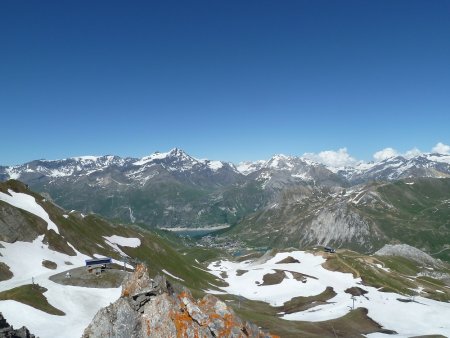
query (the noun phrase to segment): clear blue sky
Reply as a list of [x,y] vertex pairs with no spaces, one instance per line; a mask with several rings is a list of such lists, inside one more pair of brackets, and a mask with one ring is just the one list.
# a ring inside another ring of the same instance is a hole
[[15,164],[39,158],[51,159],[90,154],[99,155],[143,156],[158,150],[163,151],[179,146],[194,156],[235,161],[266,158],[275,153],[300,154],[344,147],[356,158],[369,159],[375,151],[389,146],[404,151],[415,146],[428,152],[437,142],[450,143],[450,0],[326,1],[230,1],[30,1],[2,0],[0,6],[0,164]]

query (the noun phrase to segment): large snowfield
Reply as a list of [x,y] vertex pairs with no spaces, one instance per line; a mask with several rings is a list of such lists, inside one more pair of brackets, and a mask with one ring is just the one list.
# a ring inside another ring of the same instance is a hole
[[[356,286],[369,292],[364,296],[355,297],[355,308],[360,307],[368,308],[368,316],[387,329],[398,331],[397,337],[408,337],[416,335],[425,335],[438,334],[450,336],[450,303],[439,302],[419,296],[415,297],[415,302],[400,302],[396,298],[406,298],[398,294],[382,292],[373,287],[361,285],[361,278],[353,278],[353,274],[329,271],[321,266],[326,261],[322,256],[300,251],[277,253],[273,258],[266,261],[261,260],[240,262],[222,261],[213,262],[208,267],[212,273],[221,278],[221,273],[226,272],[225,280],[230,286],[221,288],[228,293],[242,296],[249,299],[263,301],[273,306],[281,306],[285,302],[295,297],[301,296],[305,297],[319,294],[325,290],[327,286],[331,286],[338,295],[328,300],[329,304],[316,306],[305,311],[284,315],[283,318],[287,320],[312,321],[321,321],[338,318],[349,312],[353,304],[352,296],[344,291],[349,288]],[[259,286],[263,283],[263,275],[274,273],[276,269],[302,273],[316,278],[306,277],[306,283],[294,279],[291,273],[286,272],[287,277],[280,284]],[[275,264],[290,255],[301,263],[291,263]],[[388,337],[384,334],[376,333],[367,336],[372,337]],[[237,270],[244,270],[248,271],[239,276]]]
[[[0,301],[0,310],[10,324],[16,329],[25,325],[32,333],[41,338],[53,338],[58,337],[71,338],[80,337],[99,309],[108,305],[120,296],[121,288],[115,288],[103,289],[60,285],[49,280],[52,275],[86,265],[84,260],[92,258],[79,252],[72,246],[77,256],[71,256],[51,250],[43,241],[44,235],[40,235],[32,242],[21,242],[9,243],[0,241],[0,262],[7,264],[13,274],[11,279],[0,282],[0,292],[33,282],[48,289],[44,294],[50,304],[67,314],[63,316],[52,315],[29,306],[12,300]],[[10,190],[11,196],[0,192],[0,199],[14,206],[32,213],[47,222],[49,228],[58,233],[58,228],[50,219],[46,211],[35,201],[34,197],[20,193],[16,193]],[[51,261],[57,264],[57,268],[53,271],[42,265],[43,260]],[[130,239],[129,244],[137,244],[136,239]]]
[[[12,300],[0,301],[0,310],[10,324],[17,328],[25,325],[32,333],[41,338],[66,337],[80,337],[98,310],[116,300],[120,295],[120,288],[101,289],[60,285],[48,279],[51,275],[85,265],[84,260],[90,258],[78,252],[76,256],[70,256],[50,250],[47,245],[42,243],[43,236],[40,236],[31,243],[25,242],[8,243],[0,242],[5,247],[0,249],[1,256],[0,260],[8,265],[14,276],[11,280],[0,282],[0,291],[6,290],[34,282],[48,289],[44,294],[50,304],[64,312],[65,316],[52,315],[29,306]],[[42,260],[49,260],[57,264],[57,270],[50,270],[42,266]],[[73,264],[68,266],[66,262]]]

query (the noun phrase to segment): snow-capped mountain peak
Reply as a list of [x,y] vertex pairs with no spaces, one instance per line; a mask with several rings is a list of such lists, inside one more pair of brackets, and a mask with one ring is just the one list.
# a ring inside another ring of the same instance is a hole
[[274,169],[292,169],[295,165],[292,163],[295,158],[293,157],[287,156],[283,154],[276,154],[278,155],[274,155],[266,164],[266,167]]
[[88,156],[74,157],[58,160],[37,160],[21,165],[9,167],[5,169],[6,174],[12,179],[20,179],[24,174],[40,176],[44,175],[45,176],[54,178],[71,176],[88,175],[94,172],[106,169],[112,166],[122,166],[129,160],[118,157],[118,156],[107,155],[105,156]]
[[[345,181],[351,184],[357,184],[370,181],[388,181],[410,177],[450,177],[450,155],[434,153],[425,153],[413,157],[395,156],[376,162],[358,162],[351,166],[341,167],[335,167],[317,162],[308,158],[276,154],[269,159],[250,162],[242,162],[236,166],[227,162],[205,159],[198,159],[188,154],[179,148],[174,148],[167,152],[157,152],[139,159],[135,158],[124,158],[112,155],[100,156],[80,156],[57,160],[36,160],[21,165],[6,167],[0,167],[0,180],[17,179],[27,182],[62,179],[71,179],[75,180],[94,175],[98,182],[93,184],[108,184],[112,182],[123,184],[132,184],[137,183],[142,186],[149,180],[164,172],[183,177],[188,180],[198,182],[205,180],[211,182],[213,176],[220,180],[219,185],[234,181],[241,175],[260,181],[276,180],[278,186],[282,181],[289,185],[290,180],[313,182],[317,184],[324,182],[333,182],[339,185]],[[115,178],[111,179],[112,174]]]
[[283,170],[289,170],[294,168],[294,161],[299,158],[289,156],[282,154],[276,154],[268,160],[247,161],[239,163],[237,170],[243,174],[248,175],[254,172],[258,171],[262,169]]
[[133,164],[138,166],[147,164],[148,163],[155,161],[166,160],[168,159],[182,161],[196,162],[197,160],[187,154],[182,150],[178,148],[174,148],[167,152],[161,152],[157,151],[154,153],[148,156],[146,156],[135,162]]
[[389,181],[411,177],[433,177],[435,178],[450,177],[450,155],[438,154],[423,154],[408,158],[400,155],[388,158],[378,162],[372,163],[362,163],[359,167],[351,168],[345,172],[340,172],[348,179],[356,183],[376,180],[379,181]]
[[265,160],[259,160],[255,161],[248,161],[240,162],[236,167],[238,171],[244,175],[248,175],[254,172],[259,170],[263,167],[266,162]]
[[220,169],[224,166],[224,162],[219,161],[203,160],[202,162],[206,164],[211,170],[216,171]]
[[227,165],[235,170],[234,165],[225,162],[206,159],[198,159],[191,156],[179,148],[174,148],[168,152],[163,153],[157,152],[151,155],[144,157],[132,164],[135,166],[150,166],[159,164],[172,171],[180,170],[181,171],[187,171],[195,169],[208,169],[215,172],[223,168]]

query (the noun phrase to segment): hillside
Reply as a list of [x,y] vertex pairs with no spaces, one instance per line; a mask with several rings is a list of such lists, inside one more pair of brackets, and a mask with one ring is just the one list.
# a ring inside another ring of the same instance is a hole
[[250,215],[228,232],[228,237],[241,239],[254,246],[270,246],[282,248],[291,246],[300,248],[318,245],[329,245],[340,247],[352,248],[361,252],[372,253],[388,243],[405,243],[422,249],[437,258],[450,261],[450,190],[450,179],[419,178],[417,179],[407,179],[390,183],[377,183],[349,188],[314,188],[310,187],[294,188],[285,191],[280,199],[262,210]]
[[424,266],[399,257],[387,256],[369,256],[346,250],[340,250],[335,254],[326,254],[317,250],[307,251],[290,251],[282,250],[267,253],[259,257],[237,260],[222,260],[210,262],[209,268],[217,276],[227,282],[228,286],[220,288],[227,293],[221,297],[237,305],[236,312],[252,320],[271,332],[277,333],[283,337],[355,337],[368,336],[381,337],[385,334],[397,334],[402,337],[421,336],[448,336],[450,332],[448,317],[450,313],[450,293],[449,280],[445,283],[435,277],[445,275],[449,278],[450,266],[438,267],[430,265]]

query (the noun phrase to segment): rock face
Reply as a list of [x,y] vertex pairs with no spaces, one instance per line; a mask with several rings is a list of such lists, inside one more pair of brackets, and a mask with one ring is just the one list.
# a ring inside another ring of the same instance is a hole
[[409,259],[413,260],[421,264],[435,266],[439,266],[440,262],[431,256],[421,250],[409,245],[405,244],[401,244],[391,245],[387,244],[382,248],[375,253],[375,255],[386,256],[400,256]]
[[163,276],[157,276],[153,281],[149,276],[145,266],[139,265],[136,270],[123,284],[121,298],[109,306],[100,310],[84,332],[83,338],[104,337],[126,338],[131,337],[237,337],[275,337],[259,330],[256,325],[240,320],[226,304],[210,294],[198,301],[194,300],[191,294],[186,290],[180,293],[176,294],[171,286]]
[[8,323],[1,313],[0,314],[0,338],[35,338],[34,334],[30,334],[29,330],[25,327],[16,330],[11,326]]
[[[10,205],[0,200],[0,240],[10,243],[17,241],[26,241],[30,242],[36,238],[40,234],[44,232],[48,225],[42,220],[37,217]],[[31,226],[24,227],[23,224],[28,224]]]

